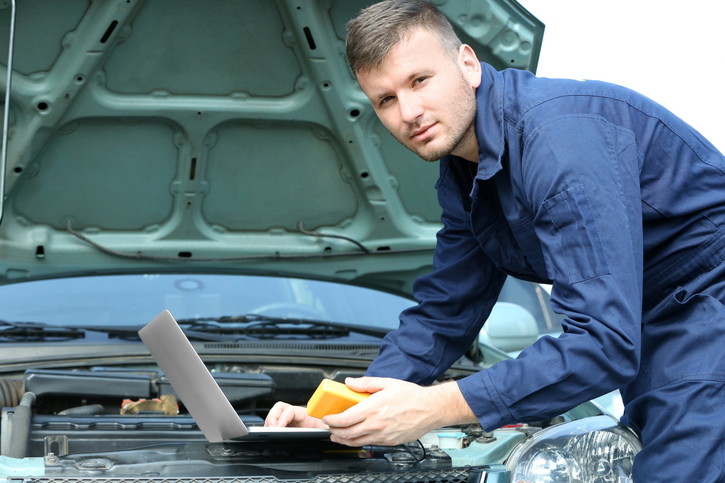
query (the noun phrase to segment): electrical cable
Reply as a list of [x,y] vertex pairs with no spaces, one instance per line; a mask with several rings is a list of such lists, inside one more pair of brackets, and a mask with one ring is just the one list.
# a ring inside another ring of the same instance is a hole
[[299,225],[302,233],[309,236],[338,238],[348,241],[360,247],[360,251],[342,252],[330,252],[295,254],[285,254],[276,252],[272,254],[250,255],[231,257],[190,257],[149,255],[139,252],[123,252],[106,247],[92,240],[73,228],[71,220],[67,220],[66,230],[75,237],[102,252],[112,256],[137,260],[166,261],[211,262],[226,262],[260,260],[328,258],[350,256],[372,256],[408,253],[427,252],[432,248],[420,248],[397,250],[371,251],[354,239],[338,235],[321,234],[304,230],[302,224]]
[[416,442],[418,444],[422,451],[422,455],[419,459],[415,452],[406,444],[400,445],[415,459],[416,463],[419,463],[425,460],[427,456],[427,453],[425,447],[419,439],[417,439]]

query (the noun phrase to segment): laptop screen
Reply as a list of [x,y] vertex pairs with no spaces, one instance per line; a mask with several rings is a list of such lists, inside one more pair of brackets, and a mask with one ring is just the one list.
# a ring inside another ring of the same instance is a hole
[[316,428],[283,428],[247,427],[241,419],[215,380],[170,312],[165,310],[140,330],[138,334],[171,384],[177,395],[194,419],[207,440],[211,442],[218,442],[226,440],[269,439],[288,439],[329,438],[329,430]]

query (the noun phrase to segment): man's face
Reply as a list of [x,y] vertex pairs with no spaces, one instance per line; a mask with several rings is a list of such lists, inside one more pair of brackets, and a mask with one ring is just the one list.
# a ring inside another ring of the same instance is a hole
[[477,162],[477,144],[473,125],[475,116],[475,88],[480,84],[480,65],[470,46],[462,46],[456,59],[443,49],[436,36],[427,30],[419,28],[411,31],[408,36],[390,50],[380,67],[357,73],[357,79],[362,89],[372,103],[376,113],[383,124],[401,143],[427,161],[435,161],[448,154],[453,154]]

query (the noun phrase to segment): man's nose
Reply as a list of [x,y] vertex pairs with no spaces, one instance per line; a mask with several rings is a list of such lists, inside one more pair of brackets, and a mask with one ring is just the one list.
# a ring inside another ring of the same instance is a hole
[[424,110],[420,101],[415,94],[407,94],[403,95],[399,95],[399,105],[401,120],[406,123],[414,124],[423,116]]

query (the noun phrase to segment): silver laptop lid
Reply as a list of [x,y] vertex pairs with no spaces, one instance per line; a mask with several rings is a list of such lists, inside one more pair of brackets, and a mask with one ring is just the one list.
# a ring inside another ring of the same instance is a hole
[[247,434],[248,430],[243,422],[169,311],[165,310],[139,331],[139,335],[170,382],[174,390],[198,425],[208,442],[216,442],[236,438]]
[[280,428],[252,427],[247,428],[211,374],[170,312],[166,310],[160,314],[139,331],[139,335],[170,382],[174,390],[194,419],[208,441],[213,442],[235,439],[253,439],[257,440],[286,439],[329,438],[329,429],[285,427]]

